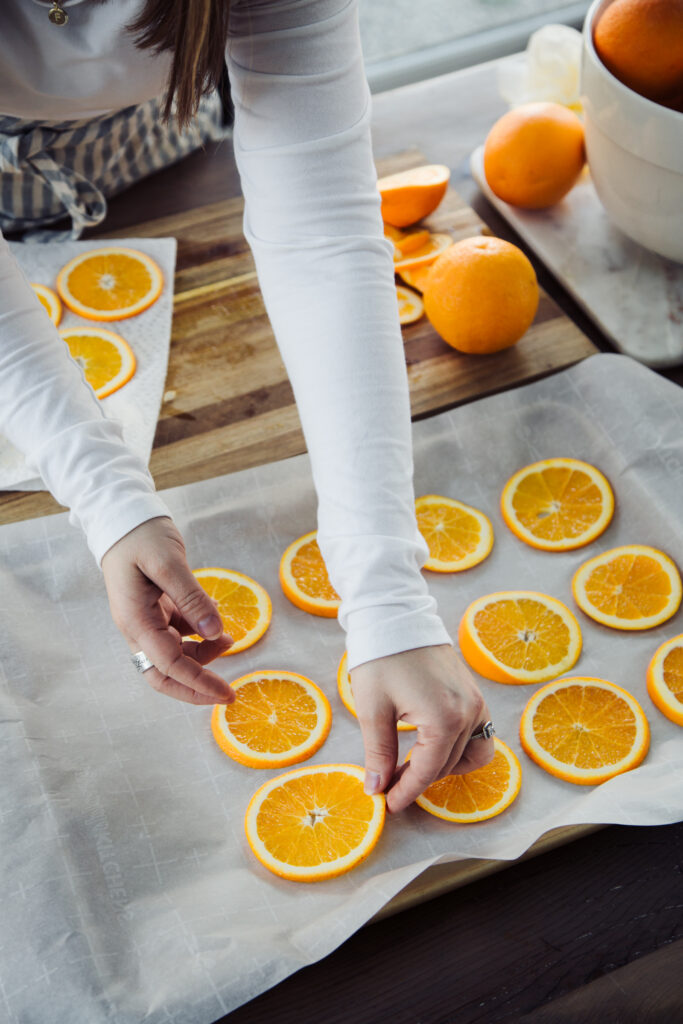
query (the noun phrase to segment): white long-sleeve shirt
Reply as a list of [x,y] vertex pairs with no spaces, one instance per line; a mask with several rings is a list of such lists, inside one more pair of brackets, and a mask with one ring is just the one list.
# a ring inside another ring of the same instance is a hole
[[[342,598],[339,619],[347,634],[349,666],[415,647],[450,642],[420,569],[428,552],[415,524],[409,399],[389,245],[383,236],[369,132],[369,94],[363,69],[355,0],[232,0],[230,30],[226,53],[235,110],[234,147],[245,200],[244,230],[252,249],[266,306],[295,394],[311,460],[318,501],[318,539],[332,582]],[[83,527],[96,558],[141,521],[166,513],[145,467],[123,446],[118,428],[104,417],[3,242],[0,249],[0,429],[27,454],[51,490]],[[0,6],[0,113],[24,118],[65,120],[96,116],[164,93],[169,57],[138,50],[125,27],[140,9],[141,0],[117,0],[104,4],[65,0],[69,25],[51,26],[44,0],[4,0]]]

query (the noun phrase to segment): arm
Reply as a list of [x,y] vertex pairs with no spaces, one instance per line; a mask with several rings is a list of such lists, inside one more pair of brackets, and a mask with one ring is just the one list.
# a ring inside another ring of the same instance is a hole
[[[218,628],[199,629],[199,622],[216,611],[187,568],[182,542],[143,462],[124,445],[119,424],[105,417],[99,403],[13,257],[5,240],[0,234],[0,431],[26,455],[57,500],[69,507],[71,521],[82,526],[95,559],[102,560],[114,618],[133,651],[142,647],[163,671],[150,669],[145,678],[159,689],[189,698],[190,691],[201,690],[213,700],[226,693],[226,685],[219,677],[202,670],[199,663],[226,649]],[[215,641],[200,651],[196,643],[180,655],[178,637],[168,627],[191,618],[193,629]],[[161,594],[166,594],[165,604],[159,605]]]
[[[234,146],[245,198],[244,230],[253,252],[266,305],[293,388],[309,451],[318,501],[318,539],[332,583],[342,598],[339,619],[346,632],[349,661],[366,751],[366,769],[379,777],[378,788],[385,789],[396,766],[396,719],[400,716],[421,726],[420,739],[409,768],[388,803],[393,811],[410,802],[438,773],[460,760],[470,734],[480,722],[484,702],[460,665],[420,570],[428,553],[415,521],[409,398],[394,282],[391,246],[384,240],[369,131],[369,95],[362,64],[355,0],[309,0],[295,4],[237,0],[231,11],[231,33],[227,53],[235,110]],[[494,753],[491,741],[478,741],[478,749],[467,752],[485,763]]]

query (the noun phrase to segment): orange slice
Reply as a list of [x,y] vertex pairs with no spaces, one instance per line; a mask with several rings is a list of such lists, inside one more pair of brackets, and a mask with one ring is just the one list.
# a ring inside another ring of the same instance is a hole
[[214,738],[223,752],[236,761],[253,768],[281,768],[306,760],[320,748],[329,734],[332,718],[331,706],[323,691],[309,679],[292,672],[280,670],[263,670],[252,672],[230,683],[236,694],[234,702],[227,706],[220,704],[214,706],[211,722]]
[[217,610],[222,620],[224,629],[232,638],[235,643],[221,656],[229,656],[240,652],[252,646],[262,637],[271,621],[272,609],[271,599],[265,589],[253,579],[239,572],[219,567],[193,569],[193,574],[207,594],[217,603]]
[[439,233],[437,234],[430,234],[429,239],[426,243],[406,256],[395,259],[394,270],[401,274],[407,269],[413,269],[434,263],[438,256],[454,243],[450,235]]
[[541,593],[521,590],[497,592],[477,599],[466,609],[460,623],[458,637],[462,653],[469,665],[484,677],[500,683],[515,684],[544,682],[567,671],[577,662],[581,649],[581,632],[575,616],[561,601]]
[[82,367],[86,379],[100,399],[106,397],[119,389],[131,379],[136,370],[136,358],[128,343],[119,335],[107,329],[95,327],[72,327],[59,330],[60,335],[67,345],[73,359]]
[[521,716],[520,735],[523,748],[530,758],[552,775],[567,781],[583,785],[599,784],[642,763],[649,746],[649,726],[641,707],[632,695],[617,685],[601,679],[582,677],[571,677],[548,683],[530,698]]
[[545,550],[570,550],[588,544],[604,531],[612,519],[614,508],[614,496],[608,481],[600,471],[590,464],[571,458],[553,458],[536,462],[521,469],[508,480],[502,492],[501,509],[505,522],[516,536],[531,546]]
[[424,313],[424,306],[422,300],[418,294],[410,289],[397,284],[396,289],[399,308],[399,320],[402,326],[416,321],[422,317]]
[[[501,813],[516,799],[521,787],[522,771],[518,758],[510,748],[498,738],[494,738],[495,753],[491,762],[485,766],[461,775],[449,775],[432,783],[416,800],[418,806],[435,816],[451,822],[470,823],[484,821]],[[410,760],[410,752],[405,760]]]
[[[357,712],[355,702],[352,691],[350,675],[347,668],[348,662],[348,654],[345,652],[339,664],[337,674],[337,683],[339,695],[342,702],[346,708],[353,716],[357,718]],[[400,720],[396,723],[398,731],[414,731],[417,727],[414,725]]]
[[431,264],[427,264],[413,268],[405,267],[401,270],[400,275],[404,282],[410,287],[421,293],[424,292],[427,279],[431,270]]
[[420,249],[430,241],[430,232],[426,229],[421,229],[413,232],[400,233],[400,237],[394,239],[395,248],[398,258],[403,258]]
[[645,545],[628,545],[611,549],[585,562],[576,572],[572,581],[572,590],[577,604],[588,616],[605,625],[624,630],[637,630],[651,628],[664,622],[675,614],[681,602],[682,586],[680,574],[674,562],[663,552]]
[[50,288],[41,284],[32,282],[31,285],[37,297],[47,312],[55,327],[60,323],[62,315],[62,305],[57,294]]
[[424,165],[380,178],[377,183],[381,198],[381,207],[382,217],[385,223],[400,228],[413,224],[429,214],[439,205],[447,190],[450,172],[445,165]]
[[369,855],[377,843],[382,831],[385,815],[385,799],[383,794],[369,795],[364,792],[364,768],[351,764],[329,764],[298,768],[270,780],[257,790],[247,807],[245,823],[247,841],[258,860],[275,875],[302,882],[313,882],[341,875],[355,867]]
[[89,319],[109,321],[131,317],[148,308],[160,295],[163,284],[163,275],[158,265],[146,254],[132,249],[111,246],[87,251],[68,262],[60,271],[57,278],[57,289],[64,304],[74,312]]
[[683,633],[662,644],[656,651],[652,658],[647,671],[647,686],[648,692],[655,706],[668,718],[679,725],[683,725]]
[[337,616],[340,600],[339,596],[330,583],[325,564],[316,539],[318,531],[312,531],[299,538],[287,547],[281,558],[279,576],[282,589],[291,602],[299,608],[315,615],[332,618]]
[[429,557],[423,568],[438,572],[455,572],[470,568],[484,560],[492,549],[494,538],[491,522],[485,514],[470,506],[451,498],[434,495],[426,495],[416,499],[416,512],[418,528],[429,546]]

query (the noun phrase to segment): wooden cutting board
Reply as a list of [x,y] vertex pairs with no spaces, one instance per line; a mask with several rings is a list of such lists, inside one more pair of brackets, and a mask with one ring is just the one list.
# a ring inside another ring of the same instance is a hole
[[[172,334],[168,374],[150,465],[158,489],[188,483],[301,453],[306,450],[292,391],[265,313],[251,255],[241,230],[243,203],[239,197],[139,224],[101,237],[176,236],[178,243]],[[533,326],[517,346],[496,355],[475,357],[457,353],[438,337],[425,318],[403,329],[413,416],[423,416],[533,380],[570,365],[598,350],[544,292]],[[488,231],[482,220],[451,188],[439,207],[426,223],[434,231],[448,232],[455,240]],[[0,492],[0,524],[61,510],[46,493]],[[381,176],[426,162],[421,153],[412,151],[378,162]]]

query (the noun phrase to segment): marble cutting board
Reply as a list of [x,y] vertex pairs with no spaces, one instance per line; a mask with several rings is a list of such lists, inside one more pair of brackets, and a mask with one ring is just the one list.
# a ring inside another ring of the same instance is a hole
[[618,350],[654,368],[670,367],[683,363],[683,266],[648,251],[625,236],[609,220],[587,171],[562,202],[549,210],[533,211],[513,207],[494,196],[485,179],[483,168],[483,145],[471,154],[471,174],[486,197],[566,288],[581,307],[604,332]]

